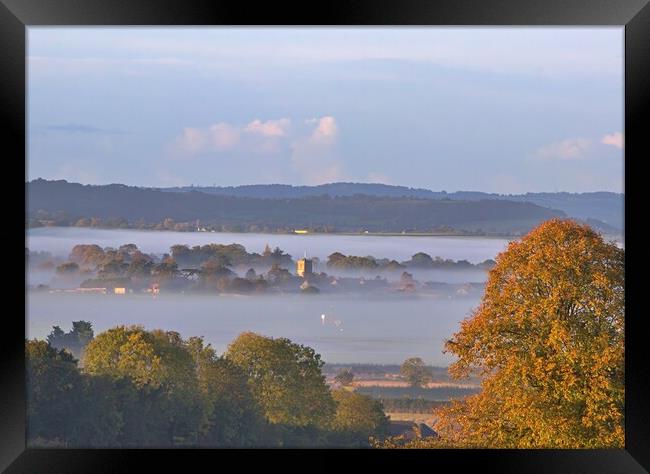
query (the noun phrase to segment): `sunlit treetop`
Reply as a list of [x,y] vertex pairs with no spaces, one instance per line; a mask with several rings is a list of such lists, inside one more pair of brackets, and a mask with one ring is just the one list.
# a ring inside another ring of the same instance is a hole
[[478,445],[500,447],[622,447],[624,439],[624,250],[606,241],[587,226],[568,220],[551,220],[540,225],[519,241],[510,243],[507,249],[497,257],[495,267],[490,271],[483,300],[471,316],[461,323],[461,328],[446,344],[446,350],[459,358],[449,369],[454,377],[464,377],[475,371],[484,377],[481,393],[453,406],[443,414],[438,429],[448,436]]

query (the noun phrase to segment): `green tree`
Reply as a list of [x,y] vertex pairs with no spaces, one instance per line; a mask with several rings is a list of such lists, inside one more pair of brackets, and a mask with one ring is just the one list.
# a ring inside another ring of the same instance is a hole
[[125,425],[134,420],[132,413],[130,418],[126,417],[115,382],[108,377],[81,375],[82,383],[82,392],[74,418],[72,433],[70,441],[70,446],[82,448],[95,448],[118,447],[122,445],[122,435]]
[[354,373],[349,369],[343,369],[338,372],[334,378],[336,382],[343,386],[347,386],[351,385],[354,379]]
[[72,331],[66,333],[58,326],[53,326],[53,329],[47,337],[47,341],[53,348],[61,350],[67,350],[76,358],[81,358],[85,347],[94,337],[94,332],[92,328],[92,323],[85,321],[72,321]]
[[83,396],[81,376],[77,368],[77,362],[70,353],[53,348],[45,341],[30,340],[25,342],[27,395],[27,436],[28,442],[33,442],[39,438],[57,440],[65,445],[70,441],[73,435],[75,424],[75,420],[79,412],[79,406]]
[[588,227],[569,220],[551,220],[540,225],[519,241],[511,242],[506,251],[497,256],[496,264],[490,272],[482,302],[471,317],[462,322],[460,330],[446,345],[446,349],[459,358],[449,369],[453,377],[463,377],[475,372],[483,376],[482,391],[441,411],[437,429],[446,439],[475,446],[517,448],[622,448],[624,444],[624,251],[612,243],[606,243],[601,236]]
[[164,416],[157,428],[165,433],[165,443],[169,445],[195,443],[197,438],[202,415],[194,360],[177,332],[147,331],[140,327],[134,326],[128,327],[120,326],[101,333],[90,342],[86,348],[84,360],[84,370],[87,374],[108,376],[114,379],[127,378],[155,405],[155,409]]
[[378,439],[385,437],[388,433],[390,422],[384,412],[382,404],[369,396],[346,390],[334,390],[332,394],[337,406],[336,413],[332,426],[338,436],[339,443],[348,446],[352,445],[367,446],[370,437]]
[[409,266],[423,268],[431,268],[434,264],[433,260],[431,256],[427,254],[422,252],[418,252],[412,256],[410,261],[406,262]]
[[257,278],[257,275],[254,269],[253,268],[249,268],[246,273],[245,276],[246,279],[253,281]]
[[252,446],[262,440],[260,434],[264,427],[265,422],[260,409],[251,392],[246,374],[237,366],[228,360],[217,356],[214,350],[209,344],[205,345],[202,338],[192,337],[187,342],[187,347],[195,361],[199,387],[204,407],[204,413],[198,441],[199,446],[226,447],[239,447]]
[[432,379],[431,373],[424,363],[422,359],[418,357],[414,357],[405,360],[401,366],[400,371],[401,376],[413,387],[421,387],[429,383]]
[[253,393],[265,416],[270,422],[294,426],[325,426],[330,422],[335,412],[335,405],[321,370],[323,363],[319,355],[312,348],[292,343],[289,339],[265,337],[251,332],[241,333],[229,346],[225,357],[238,366],[246,373]]

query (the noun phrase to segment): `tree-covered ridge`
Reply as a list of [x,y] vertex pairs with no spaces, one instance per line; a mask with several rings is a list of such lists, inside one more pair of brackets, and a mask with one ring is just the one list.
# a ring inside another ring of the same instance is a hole
[[374,183],[338,182],[313,186],[300,186],[269,184],[215,187],[188,186],[184,187],[162,188],[163,191],[177,192],[197,191],[217,195],[261,198],[294,199],[303,197],[327,195],[332,196],[352,196],[361,194],[373,196],[396,197],[410,197],[426,199],[443,199],[471,201],[476,200],[507,200],[521,202],[529,202],[544,207],[561,210],[571,217],[587,221],[596,220],[620,230],[623,222],[623,194],[610,192],[588,192],[584,193],[548,192],[517,194],[503,194],[469,191],[448,192],[402,186]]
[[29,197],[27,222],[29,226],[58,225],[151,228],[175,230],[196,230],[201,227],[219,231],[292,232],[295,228],[324,232],[437,232],[479,234],[519,235],[546,219],[565,216],[564,212],[543,207],[531,203],[497,200],[439,200],[419,198],[359,195],[334,197],[326,195],[289,199],[254,198],[213,195],[195,191],[178,193],[119,185],[93,186],[57,181],[34,180],[26,185]]

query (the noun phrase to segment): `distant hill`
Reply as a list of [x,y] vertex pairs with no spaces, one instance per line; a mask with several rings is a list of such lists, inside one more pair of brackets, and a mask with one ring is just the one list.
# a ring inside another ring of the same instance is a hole
[[215,195],[260,198],[280,198],[289,199],[323,195],[336,196],[353,196],[358,194],[387,197],[412,197],[426,199],[444,199],[468,201],[475,201],[488,199],[532,203],[540,206],[563,211],[569,216],[586,221],[591,220],[592,224],[601,225],[602,229],[606,229],[603,223],[611,227],[610,232],[621,232],[624,213],[624,195],[610,192],[571,193],[564,192],[550,193],[530,193],[514,195],[462,191],[450,193],[443,191],[437,192],[426,189],[382,184],[354,183],[340,182],[315,186],[296,186],[276,184],[266,185],[245,185],[233,187],[186,187],[162,188],[163,191],[180,192],[197,191]]
[[[428,232],[446,230],[486,234],[518,234],[527,231],[540,222],[555,217],[567,217],[564,212],[539,206],[532,203],[490,199],[478,200],[426,199],[414,197],[376,196],[367,195],[335,196],[321,195],[296,198],[274,198],[242,197],[195,191],[183,192],[168,192],[156,189],[133,187],[118,184],[95,186],[38,179],[26,184],[28,195],[28,222],[32,225],[89,225],[86,220],[93,218],[114,222],[113,226],[146,227],[170,219],[177,223],[191,223],[190,228],[199,220],[202,226],[211,226],[217,230],[278,231],[306,228],[323,231],[350,232],[368,231],[373,232]],[[165,228],[172,224],[165,223]]]

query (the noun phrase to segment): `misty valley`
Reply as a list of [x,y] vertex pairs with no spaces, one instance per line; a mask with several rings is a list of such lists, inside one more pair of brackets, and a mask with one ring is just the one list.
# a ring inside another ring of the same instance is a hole
[[626,429],[642,420],[626,408],[626,352],[624,175],[626,131],[622,120],[626,30],[609,25],[605,28],[468,28],[462,27],[278,28],[28,28],[25,55],[28,93],[25,150],[25,330],[24,351],[25,445],[49,456],[51,448],[158,448],[591,449],[632,447]]
[[[89,320],[97,332],[121,324],[143,324],[147,329],[164,328],[184,334],[201,335],[221,352],[238,333],[251,330],[269,336],[288,338],[314,348],[329,363],[399,363],[409,356],[418,356],[433,365],[446,365],[450,359],[442,354],[443,342],[479,302],[491,259],[508,244],[506,239],[443,237],[313,236],[185,233],[55,228],[31,229],[28,235],[28,337],[43,338],[54,326],[69,327],[72,321]],[[295,273],[300,254],[312,265],[303,277]],[[464,247],[471,261],[459,257]],[[375,258],[350,255],[362,252]],[[242,239],[247,246],[232,244]]]

